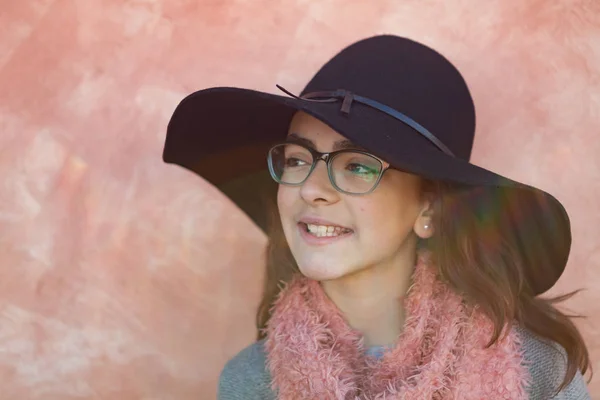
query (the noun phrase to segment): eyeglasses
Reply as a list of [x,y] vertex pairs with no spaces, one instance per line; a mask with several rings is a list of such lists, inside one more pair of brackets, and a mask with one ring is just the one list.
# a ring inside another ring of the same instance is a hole
[[356,195],[362,195],[370,193],[376,188],[384,173],[391,166],[378,158],[364,151],[347,149],[326,153],[322,153],[300,144],[292,143],[284,143],[273,146],[268,152],[268,165],[271,176],[277,183],[290,186],[300,186],[306,181],[320,160],[326,162],[329,179],[333,187],[341,193]]

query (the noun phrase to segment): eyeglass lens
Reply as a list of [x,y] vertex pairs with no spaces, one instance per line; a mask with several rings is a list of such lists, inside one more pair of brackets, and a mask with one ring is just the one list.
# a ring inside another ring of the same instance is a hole
[[[375,157],[359,152],[349,150],[336,153],[330,161],[329,175],[334,187],[344,192],[358,194],[370,192],[376,184],[383,167],[381,162]],[[269,153],[269,163],[271,167],[271,173],[276,181],[282,184],[293,185],[302,184],[309,176],[313,168],[313,154],[305,147],[295,144],[283,144],[273,147]]]

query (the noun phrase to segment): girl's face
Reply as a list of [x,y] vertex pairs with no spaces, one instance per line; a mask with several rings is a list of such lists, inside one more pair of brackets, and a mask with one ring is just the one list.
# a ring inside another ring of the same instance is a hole
[[[414,255],[418,237],[427,238],[432,234],[431,219],[429,212],[429,202],[423,197],[420,177],[391,169],[386,171],[375,190],[368,194],[359,196],[340,193],[334,188],[329,180],[326,164],[320,161],[302,186],[279,185],[277,202],[285,237],[301,272],[307,277],[321,281],[338,279],[369,268],[392,266],[409,255]],[[307,114],[298,111],[291,122],[288,134],[301,138],[319,152],[330,152],[348,146],[348,140],[322,122]],[[332,232],[327,236],[322,236],[325,231]]]

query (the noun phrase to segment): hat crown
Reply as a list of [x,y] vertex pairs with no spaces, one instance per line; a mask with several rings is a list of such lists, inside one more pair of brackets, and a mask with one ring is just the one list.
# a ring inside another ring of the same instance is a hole
[[319,70],[302,91],[302,95],[312,92],[342,89],[380,102],[406,115],[423,126],[445,144],[458,157],[469,161],[475,133],[475,110],[472,98],[467,85],[457,68],[441,54],[426,46],[409,39],[388,35],[373,37],[359,41],[345,48],[330,60]]

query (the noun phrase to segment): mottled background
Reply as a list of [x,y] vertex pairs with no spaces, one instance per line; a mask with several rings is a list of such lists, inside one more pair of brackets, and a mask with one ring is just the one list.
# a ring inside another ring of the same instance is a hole
[[[590,317],[579,321],[597,370],[600,366],[600,103],[600,2],[593,0],[455,0],[451,1],[245,0],[0,0],[0,351],[0,399],[213,399],[217,376],[225,361],[252,340],[254,313],[261,287],[264,237],[250,221],[210,185],[185,170],[160,162],[166,124],[177,102],[192,90],[214,85],[238,85],[274,92],[276,82],[296,92],[331,54],[352,41],[377,33],[399,33],[436,47],[460,67],[472,89],[478,110],[478,128],[473,161],[547,190],[563,201],[572,216],[574,244],[568,268],[552,293],[588,288],[566,306]],[[590,383],[596,399],[600,399],[600,379]]]

